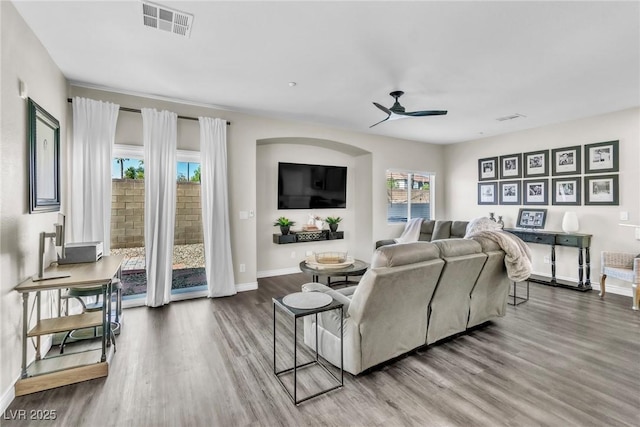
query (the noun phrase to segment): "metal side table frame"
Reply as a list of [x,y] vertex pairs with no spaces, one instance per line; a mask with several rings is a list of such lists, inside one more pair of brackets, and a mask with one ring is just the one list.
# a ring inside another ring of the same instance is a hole
[[[333,390],[343,387],[344,383],[343,356],[343,326],[341,322],[340,331],[340,345],[341,349],[340,368],[340,379],[332,372],[320,361],[318,353],[318,321],[317,317],[318,313],[339,309],[341,318],[343,317],[343,304],[335,300],[323,307],[311,309],[299,309],[288,306],[282,302],[283,297],[272,298],[273,304],[273,368],[274,374],[285,391],[294,404],[296,405],[313,398]],[[288,368],[278,371],[276,361],[276,307],[293,319],[294,326],[293,333],[293,367]],[[297,391],[297,370],[312,365],[318,365],[336,381],[337,385],[334,386],[298,400]],[[315,325],[316,329],[315,338],[315,359],[309,362],[299,365],[297,363],[297,320],[308,315],[315,315]],[[285,374],[293,371],[293,393],[288,389],[281,379],[281,375]]]
[[521,304],[529,300],[529,291],[530,283],[528,279],[526,281],[526,298],[520,297],[517,296],[517,282],[513,281],[513,294],[508,295],[509,298],[513,298],[513,302],[508,301],[508,304],[511,305],[516,306]]

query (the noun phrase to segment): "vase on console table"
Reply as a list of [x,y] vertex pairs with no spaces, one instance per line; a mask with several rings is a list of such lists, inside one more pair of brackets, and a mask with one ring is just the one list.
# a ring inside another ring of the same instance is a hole
[[504,223],[502,217],[503,216],[498,216],[498,220],[497,223],[500,227],[502,230],[504,227]]
[[573,233],[577,232],[579,228],[579,224],[576,212],[572,211],[566,211],[563,217],[562,224],[562,228],[565,233]]
[[496,220],[493,212],[490,212],[489,215],[489,219],[495,222],[496,222]]

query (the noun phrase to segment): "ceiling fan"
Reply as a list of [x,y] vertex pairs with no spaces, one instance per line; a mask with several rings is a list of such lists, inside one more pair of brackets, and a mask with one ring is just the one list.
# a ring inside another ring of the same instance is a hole
[[395,99],[395,103],[391,108],[387,108],[375,102],[372,103],[378,108],[388,114],[386,118],[370,126],[370,128],[388,120],[394,120],[412,117],[417,117],[439,115],[447,115],[447,110],[432,110],[408,112],[405,112],[405,108],[399,103],[398,98],[405,93],[402,91],[394,91],[389,94]]

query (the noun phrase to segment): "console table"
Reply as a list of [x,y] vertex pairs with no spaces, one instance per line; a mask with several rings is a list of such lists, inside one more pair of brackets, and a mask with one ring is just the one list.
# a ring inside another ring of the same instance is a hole
[[[123,254],[113,256],[105,256],[97,262],[53,266],[47,269],[47,273],[67,273],[69,277],[39,281],[27,280],[14,289],[22,294],[23,304],[22,337],[22,355],[21,376],[15,386],[15,395],[19,396],[88,380],[107,376],[109,358],[114,354],[110,345],[111,292],[113,279],[120,274],[121,265],[124,259]],[[82,288],[102,286],[102,311],[92,312],[45,319],[41,319],[41,292],[71,288]],[[66,331],[102,326],[101,348],[50,357],[42,357],[40,337]],[[29,295],[32,291],[36,293],[36,325],[29,329]],[[35,339],[35,361],[27,366],[27,343],[29,338]]]
[[[536,275],[531,275],[529,280],[534,282],[553,286],[557,286],[580,291],[588,291],[592,289],[590,278],[590,242],[592,235],[588,234],[572,233],[566,233],[562,232],[541,230],[541,231],[521,229],[505,229],[504,231],[510,232],[526,242],[547,245],[551,246],[551,277]],[[562,280],[556,278],[556,260],[555,247],[560,246],[573,247],[578,249],[578,283]],[[584,250],[584,259],[583,256],[583,248]]]

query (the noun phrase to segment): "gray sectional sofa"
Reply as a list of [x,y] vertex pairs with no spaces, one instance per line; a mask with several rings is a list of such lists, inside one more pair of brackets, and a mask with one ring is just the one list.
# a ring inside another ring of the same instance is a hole
[[[435,240],[454,238],[463,238],[466,233],[466,229],[469,222],[467,221],[455,221],[433,220],[425,220],[422,223],[418,241],[424,241],[429,242]],[[384,240],[380,240],[376,242],[376,248],[397,243],[392,239],[388,239]]]
[[[303,284],[303,291],[324,292],[344,303],[344,319],[336,310],[318,314],[318,350],[320,355],[336,366],[340,366],[340,323],[344,328],[344,370],[356,374],[422,346],[428,345],[505,314],[510,283],[504,264],[504,253],[496,243],[486,239],[471,239],[452,238],[430,242],[419,242],[389,245],[378,248],[373,256],[371,266],[357,286],[339,289],[333,289],[319,283]],[[306,345],[315,350],[315,316],[307,316],[304,321],[304,340]]]

